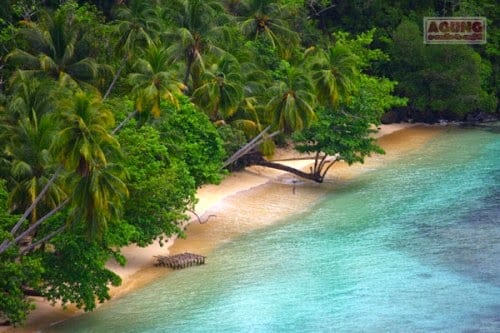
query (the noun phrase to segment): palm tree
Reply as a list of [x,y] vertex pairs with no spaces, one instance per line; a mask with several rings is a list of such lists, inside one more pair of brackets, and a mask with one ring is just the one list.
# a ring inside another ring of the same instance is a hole
[[299,39],[297,33],[289,29],[288,24],[286,21],[287,13],[286,8],[275,1],[257,0],[242,1],[241,5],[244,18],[241,27],[244,34],[248,37],[256,39],[260,37],[265,38],[284,55],[288,55],[286,51],[291,49],[288,44],[296,44]]
[[320,50],[318,54],[312,58],[310,68],[312,73],[311,75],[317,91],[317,97],[320,102],[333,107],[337,107],[342,100],[347,101],[349,97],[356,89],[356,80],[359,73],[357,69],[359,62],[359,58],[347,47],[339,43],[334,46],[330,46],[326,51]]
[[61,102],[60,111],[57,117],[61,128],[57,134],[56,139],[53,143],[51,148],[54,152],[61,163],[66,169],[75,171],[81,176],[85,176],[90,174],[96,165],[106,165],[107,161],[106,152],[116,150],[119,146],[117,140],[108,131],[114,123],[114,119],[112,113],[108,110],[103,108],[99,98],[87,93],[79,92],[67,100]]
[[224,120],[232,116],[236,111],[243,99],[243,85],[240,73],[241,69],[236,59],[229,56],[225,56],[216,64],[212,65],[210,69],[206,70],[202,76],[202,85],[193,92],[192,98],[193,102],[206,112],[210,117],[212,121]]
[[70,186],[73,190],[70,205],[69,224],[76,227],[80,223],[84,223],[88,236],[92,239],[102,239],[108,228],[111,223],[116,223],[123,211],[123,203],[128,195],[128,190],[123,180],[126,176],[123,168],[116,164],[110,163],[105,165],[100,160],[97,165],[94,165],[90,172],[83,176],[70,177]]
[[[52,115],[55,106],[50,91],[53,87],[50,82],[40,81],[23,72],[19,72],[14,76],[16,80],[12,81],[12,97],[7,106],[8,117],[3,121],[3,130],[6,134],[5,138],[8,142],[5,148],[5,152],[10,164],[11,183],[9,197],[9,205],[13,211],[25,211],[34,201],[37,196],[49,181],[49,175],[53,170],[54,162],[49,149],[56,130]],[[44,212],[57,206],[64,194],[57,185],[53,184],[40,204],[38,210]],[[36,221],[38,217],[37,207],[31,213],[32,224]]]
[[109,132],[114,120],[111,112],[103,108],[100,99],[94,96],[80,92],[64,104],[58,117],[61,123],[61,128],[53,144],[52,148],[61,162],[71,173],[67,176],[68,182],[68,190],[71,194],[69,224],[84,223],[90,236],[100,238],[107,228],[108,224],[116,219],[121,210],[121,205],[128,192],[123,180],[125,172],[115,164],[109,162],[109,157],[118,151],[119,145],[117,141]]
[[158,5],[158,1],[138,0],[131,0],[128,5],[122,4],[116,9],[116,31],[119,35],[117,46],[117,51],[122,53],[123,57],[107,90],[103,98],[104,100],[108,97],[127,63],[131,59],[136,52],[137,48],[149,46],[157,36],[159,31],[161,31],[161,23],[156,13],[154,5]]
[[11,98],[8,102],[7,109],[5,115],[4,123],[14,124],[21,119],[27,118],[31,121],[35,121],[35,119],[40,119],[45,115],[54,111],[54,102],[52,94],[54,87],[53,81],[39,79],[34,76],[32,72],[17,70],[11,77],[9,81],[9,95]]
[[[12,136],[6,150],[7,154],[11,159],[11,167],[10,172],[12,179],[11,189],[9,193],[9,206],[13,211],[20,212],[24,212],[34,201],[37,196],[49,181],[50,173],[54,167],[52,156],[49,150],[55,131],[54,123],[50,117],[44,116],[40,120],[36,119],[33,122],[26,118],[20,121],[11,133]],[[62,189],[54,183],[49,189],[41,202],[31,213],[31,223],[37,222],[38,216],[38,211],[45,213],[50,209],[57,206],[64,196]]]
[[160,104],[163,99],[175,103],[177,102],[176,94],[180,94],[185,86],[175,79],[176,73],[170,62],[170,58],[167,49],[152,43],[146,50],[140,59],[137,60],[133,67],[134,72],[129,75],[129,82],[133,87],[136,103],[136,109],[141,112],[146,109],[150,109],[153,116],[160,117]]
[[77,22],[71,18],[71,14],[63,10],[59,10],[52,15],[46,11],[41,11],[39,22],[25,21],[22,23],[26,26],[20,31],[21,35],[26,41],[27,48],[25,50],[17,49],[8,54],[7,60],[13,63],[22,69],[45,73],[64,84],[75,85],[75,83],[81,85],[94,79],[97,75],[99,66],[93,58],[83,56],[89,52],[84,52],[80,48],[84,47],[82,40],[82,36],[84,32],[79,26]]
[[210,53],[220,55],[225,54],[224,50],[217,46],[220,41],[223,28],[222,23],[228,22],[224,10],[220,2],[212,0],[208,1],[204,0],[178,0],[173,8],[178,9],[170,14],[171,19],[174,29],[174,31],[166,36],[173,43],[169,50],[173,61],[183,60],[185,64],[183,83],[193,91],[199,87],[201,74],[204,70],[203,54]]
[[309,78],[304,72],[297,68],[292,68],[288,70],[287,76],[285,81],[278,81],[271,87],[270,92],[272,96],[270,100],[266,105],[266,109],[271,120],[274,125],[287,134],[307,128],[316,117],[313,107],[315,101],[313,93],[313,88]]

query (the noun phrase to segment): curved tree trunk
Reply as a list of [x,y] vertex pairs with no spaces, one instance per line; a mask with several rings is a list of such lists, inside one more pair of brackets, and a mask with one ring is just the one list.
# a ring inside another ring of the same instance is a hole
[[312,172],[308,173],[295,168],[291,167],[281,164],[268,161],[262,158],[262,159],[256,162],[255,165],[258,165],[284,171],[294,174],[302,178],[307,179],[314,181],[318,183],[322,183],[324,179],[322,175],[318,173],[313,171],[311,167]]

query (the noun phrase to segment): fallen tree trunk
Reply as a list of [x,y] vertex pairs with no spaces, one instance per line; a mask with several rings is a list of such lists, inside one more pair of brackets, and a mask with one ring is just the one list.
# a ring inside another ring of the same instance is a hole
[[250,154],[244,156],[245,161],[245,165],[249,166],[252,165],[258,165],[279,170],[288,172],[298,176],[305,179],[311,180],[318,183],[322,183],[324,179],[327,172],[330,168],[336,161],[336,159],[329,161],[326,160],[326,156],[320,157],[318,153],[315,160],[314,167],[310,167],[310,172],[305,172],[301,170],[282,164],[266,160],[261,153],[255,151]]

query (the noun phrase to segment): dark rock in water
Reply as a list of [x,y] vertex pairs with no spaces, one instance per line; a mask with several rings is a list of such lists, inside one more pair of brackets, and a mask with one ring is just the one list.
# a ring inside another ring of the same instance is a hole
[[488,122],[495,122],[499,120],[497,116],[494,114],[482,112],[478,112],[480,113],[471,114],[467,115],[466,120],[466,121],[471,123]]

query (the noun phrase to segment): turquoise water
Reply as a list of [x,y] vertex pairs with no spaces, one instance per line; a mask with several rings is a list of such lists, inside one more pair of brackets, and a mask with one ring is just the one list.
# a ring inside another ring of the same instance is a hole
[[74,318],[51,328],[49,332],[500,332],[500,133],[497,128],[467,129],[453,128],[434,139],[422,149],[346,183],[315,206],[310,211],[266,229],[248,234],[222,246],[209,256],[207,265],[174,272],[140,290],[105,305],[93,313]]

